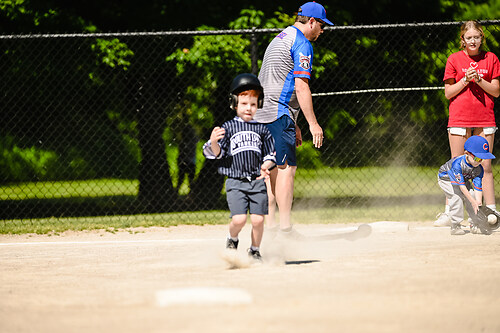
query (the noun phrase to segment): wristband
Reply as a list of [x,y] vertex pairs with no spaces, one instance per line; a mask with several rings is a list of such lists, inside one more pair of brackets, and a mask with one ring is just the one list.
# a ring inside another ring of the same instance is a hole
[[462,80],[461,80],[463,85],[466,86],[467,86],[468,82],[466,81],[466,77],[464,76]]
[[476,84],[477,83],[481,82],[482,79],[480,75],[478,75],[478,79],[476,80]]

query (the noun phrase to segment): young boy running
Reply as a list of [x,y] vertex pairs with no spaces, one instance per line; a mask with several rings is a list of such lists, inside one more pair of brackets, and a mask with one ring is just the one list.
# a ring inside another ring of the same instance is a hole
[[248,255],[257,260],[261,260],[260,247],[264,226],[264,215],[268,215],[268,197],[264,178],[268,178],[270,173],[269,169],[275,165],[274,139],[266,126],[253,120],[255,114],[258,108],[262,107],[263,99],[263,89],[257,77],[253,74],[245,73],[237,76],[232,82],[229,95],[230,107],[236,111],[236,117],[226,122],[220,127],[215,127],[212,132],[209,141],[204,144],[203,149],[204,156],[208,159],[220,159],[218,170],[220,174],[227,176],[226,185],[227,200],[231,215],[231,221],[229,227],[229,233],[226,243],[226,248],[237,249],[239,240],[238,236],[247,220],[247,212],[249,212],[252,225],[251,240],[251,246],[248,250]]
[[[467,139],[464,145],[465,154],[454,158],[450,160],[440,167],[438,177],[438,183],[448,199],[450,208],[451,228],[451,235],[462,235],[466,233],[461,228],[461,223],[464,218],[463,206],[465,202],[467,212],[472,221],[470,227],[472,233],[486,233],[483,229],[479,228],[477,221],[477,213],[479,208],[482,204],[482,180],[484,173],[481,163],[487,159],[495,159],[495,156],[489,152],[489,148],[488,141],[483,137],[475,135]],[[468,191],[472,188],[470,179],[474,188],[475,198]]]

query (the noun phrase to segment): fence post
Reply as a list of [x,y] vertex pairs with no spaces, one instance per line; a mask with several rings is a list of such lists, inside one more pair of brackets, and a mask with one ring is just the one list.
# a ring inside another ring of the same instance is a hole
[[258,67],[257,48],[257,40],[255,30],[256,32],[256,27],[252,27],[251,42],[251,66],[252,74],[257,75],[258,75]]

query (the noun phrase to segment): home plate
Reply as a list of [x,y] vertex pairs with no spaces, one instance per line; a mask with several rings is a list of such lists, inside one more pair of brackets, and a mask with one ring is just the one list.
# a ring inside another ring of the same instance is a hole
[[156,291],[156,304],[161,307],[165,307],[175,305],[200,305],[217,304],[232,305],[249,304],[253,301],[253,297],[249,293],[242,289],[236,288],[214,287],[193,287],[189,288],[176,288]]
[[405,232],[409,231],[409,226],[408,224],[403,222],[383,221],[377,221],[379,222],[375,222],[369,223],[369,224],[374,232]]

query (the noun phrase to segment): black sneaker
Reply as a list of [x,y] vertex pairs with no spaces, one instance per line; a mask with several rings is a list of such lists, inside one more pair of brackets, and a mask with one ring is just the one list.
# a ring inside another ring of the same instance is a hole
[[255,260],[262,261],[262,258],[260,253],[259,250],[252,250],[250,247],[248,250],[248,255]]
[[230,238],[227,238],[226,245],[226,249],[232,249],[236,250],[238,246],[239,240],[235,241]]

